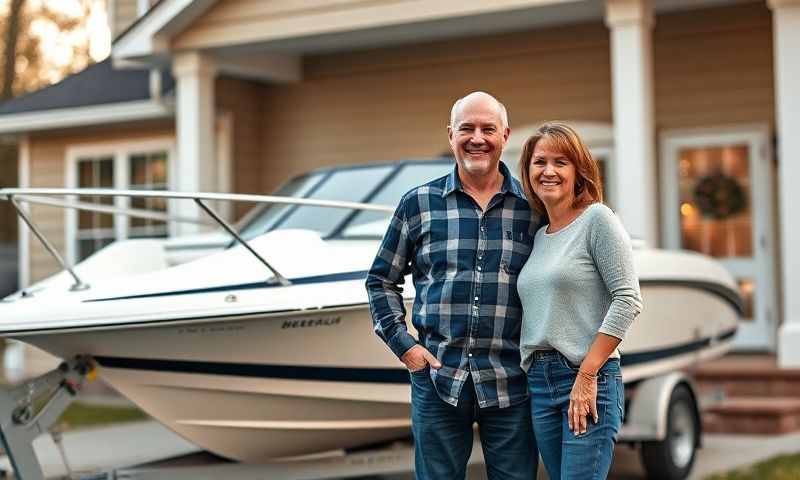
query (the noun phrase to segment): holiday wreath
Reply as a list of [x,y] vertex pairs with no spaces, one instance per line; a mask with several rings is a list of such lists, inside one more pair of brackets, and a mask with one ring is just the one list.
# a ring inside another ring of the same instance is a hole
[[747,194],[735,178],[719,173],[715,173],[699,179],[694,189],[694,200],[703,217],[721,220],[741,212],[747,207]]

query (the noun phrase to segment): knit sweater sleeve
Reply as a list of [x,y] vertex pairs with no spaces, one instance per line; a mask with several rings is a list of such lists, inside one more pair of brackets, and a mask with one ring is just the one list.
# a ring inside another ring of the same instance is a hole
[[642,310],[642,300],[638,279],[634,269],[632,248],[630,238],[620,221],[610,208],[604,206],[596,209],[597,213],[591,223],[589,237],[589,249],[597,269],[611,297],[610,305],[598,332],[623,339],[630,326]]

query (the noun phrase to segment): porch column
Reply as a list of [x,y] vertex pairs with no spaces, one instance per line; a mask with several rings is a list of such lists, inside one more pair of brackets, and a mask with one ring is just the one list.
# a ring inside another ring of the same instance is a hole
[[[215,147],[214,143],[215,133],[214,123],[215,115],[215,101],[214,82],[216,74],[216,68],[212,59],[198,52],[181,53],[173,60],[173,73],[176,79],[176,107],[177,159],[174,170],[170,172],[170,180],[171,188],[184,192],[216,192]],[[181,200],[170,203],[170,209],[174,214],[191,218],[201,218],[205,215],[193,201]],[[178,235],[199,232],[199,226],[192,224],[182,223],[172,227],[171,232]]]
[[800,249],[800,223],[795,207],[797,187],[800,183],[800,56],[800,0],[769,0],[773,15],[774,60],[776,107],[776,124],[778,137],[779,197],[781,236],[783,309],[783,322],[778,334],[778,362],[781,367],[800,367],[800,281]]
[[658,245],[656,170],[655,158],[652,53],[651,31],[654,23],[654,16],[650,0],[606,0],[606,23],[610,30],[612,76],[612,94],[614,133],[614,177],[610,179],[615,193],[617,210],[632,237],[643,239],[651,246]]

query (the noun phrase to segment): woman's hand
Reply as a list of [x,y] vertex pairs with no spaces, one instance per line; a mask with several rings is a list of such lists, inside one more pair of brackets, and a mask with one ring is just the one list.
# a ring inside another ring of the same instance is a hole
[[595,424],[598,422],[598,416],[596,404],[597,392],[597,376],[584,371],[580,370],[577,375],[573,388],[571,392],[568,413],[568,421],[569,429],[577,435],[587,432],[587,416],[591,415]]

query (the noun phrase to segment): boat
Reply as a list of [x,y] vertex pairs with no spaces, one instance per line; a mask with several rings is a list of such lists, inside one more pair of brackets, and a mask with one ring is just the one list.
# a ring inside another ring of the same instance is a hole
[[[215,200],[251,200],[257,204],[237,225],[230,225],[207,209],[223,228],[186,238],[121,240],[111,244],[76,265],[13,294],[0,301],[0,336],[28,343],[60,358],[91,355],[105,381],[161,423],[209,452],[237,461],[250,463],[340,449],[352,449],[410,437],[410,387],[408,371],[373,333],[364,281],[393,208],[406,190],[451,171],[452,159],[386,163],[317,170],[290,180],[273,196],[49,189],[3,189],[0,195],[17,205],[26,202],[68,205],[77,192],[83,197],[94,195],[154,196],[195,201],[206,210],[205,202]],[[693,252],[657,250],[637,243],[634,251],[645,307],[621,346],[624,381],[630,384],[722,355],[730,349],[742,308],[736,282],[716,260]],[[409,308],[414,296],[414,287],[408,278],[402,294]],[[19,213],[37,234],[35,224],[19,206]],[[72,203],[71,208],[109,208]]]

